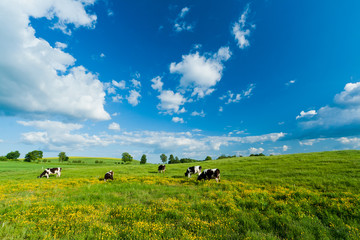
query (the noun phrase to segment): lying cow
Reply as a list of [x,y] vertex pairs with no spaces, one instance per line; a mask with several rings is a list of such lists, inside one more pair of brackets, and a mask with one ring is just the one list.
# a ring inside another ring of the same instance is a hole
[[105,182],[109,179],[113,180],[113,176],[114,174],[112,170],[111,170],[105,174],[104,179]]
[[186,172],[185,175],[186,176],[189,178],[191,177],[191,174],[196,174],[196,172],[199,176],[200,175],[202,168],[201,166],[192,166],[194,167],[189,167]]
[[45,176],[48,178],[49,178],[49,176],[53,174],[57,176],[55,177],[59,177],[61,176],[61,172],[62,168],[48,168],[44,170],[38,178],[41,178]]
[[166,169],[166,165],[159,165],[158,169],[158,173],[164,173]]
[[203,179],[207,180],[214,179],[217,181],[215,182],[220,182],[220,170],[218,169],[206,169],[198,176],[197,180],[201,180]]

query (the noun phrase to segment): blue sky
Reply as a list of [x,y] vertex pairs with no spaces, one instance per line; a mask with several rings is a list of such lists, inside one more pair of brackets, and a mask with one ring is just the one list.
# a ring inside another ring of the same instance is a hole
[[145,153],[151,163],[160,162],[160,153],[203,160],[208,155],[214,158],[222,154],[247,156],[252,153],[279,154],[346,149],[358,149],[360,145],[360,18],[358,1],[296,1],[135,1],[87,0],[18,0],[0,2],[0,122],[0,156],[19,149],[22,158],[29,151],[42,149],[45,157],[53,157],[63,150],[70,156],[121,157],[122,152],[129,152],[137,160]]

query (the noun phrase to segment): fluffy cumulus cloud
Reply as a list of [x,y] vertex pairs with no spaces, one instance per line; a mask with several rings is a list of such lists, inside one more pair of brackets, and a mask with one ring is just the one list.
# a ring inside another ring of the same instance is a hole
[[207,115],[203,112],[205,111],[203,110],[200,112],[195,111],[191,113],[191,116],[197,116],[204,117]]
[[183,118],[177,117],[173,117],[172,120],[173,122],[178,123],[184,123],[184,122]]
[[135,106],[139,104],[140,102],[140,98],[141,96],[139,92],[135,90],[131,90],[129,93],[129,95],[127,97],[128,102],[133,106]]
[[175,74],[181,75],[180,82],[180,88],[192,91],[192,96],[198,96],[198,98],[202,98],[207,95],[211,94],[214,90],[215,85],[221,80],[223,72],[224,67],[223,63],[231,57],[231,53],[228,47],[221,47],[217,53],[211,55],[207,54],[203,56],[200,55],[199,52],[182,56],[182,61],[178,63],[174,62],[170,64],[170,73]]
[[296,119],[305,118],[310,118],[316,115],[318,113],[314,110],[310,110],[306,112],[302,111],[301,110],[300,115],[296,116]]
[[120,125],[118,123],[112,122],[114,123],[109,124],[108,129],[111,130],[119,131],[120,129]]
[[54,0],[50,1],[44,0],[15,0],[10,3],[6,1],[0,1],[0,21],[7,24],[0,24],[0,51],[2,56],[0,60],[0,107],[2,113],[11,115],[27,113],[46,114],[57,114],[79,118],[102,120],[110,119],[110,115],[104,110],[105,96],[102,83],[98,80],[97,75],[90,72],[82,66],[74,66],[75,62],[74,57],[63,51],[66,45],[57,42],[53,47],[46,40],[35,37],[35,31],[30,22],[30,18],[45,18],[56,21],[52,28],[58,28],[68,34],[72,33],[70,28],[86,27],[93,28],[96,22],[96,16],[86,13],[86,7],[95,2],[90,0],[77,1],[71,0]]
[[27,144],[42,145],[44,149],[54,151],[74,150],[85,149],[89,147],[96,146],[104,146],[108,145],[114,141],[108,138],[102,138],[98,136],[86,134],[75,133],[73,132],[79,130],[84,127],[81,124],[63,123],[62,122],[46,120],[47,121],[18,121],[18,123],[24,126],[29,127],[33,127],[39,131],[27,132],[22,134],[22,141]]
[[160,95],[158,97],[160,100],[160,102],[157,107],[158,107],[158,109],[165,112],[166,113],[170,114],[177,113],[181,113],[185,111],[184,107],[180,109],[181,106],[185,104],[186,100],[180,93],[174,93],[173,91],[169,90],[164,90],[166,91],[162,91]]
[[120,89],[125,89],[126,87],[126,82],[123,80],[122,80],[118,82],[114,80],[112,80],[112,85]]
[[[326,130],[327,135],[331,136],[338,136],[339,134],[348,135],[355,135],[359,133],[358,129],[360,125],[360,81],[355,83],[349,83],[345,86],[343,91],[338,94],[334,97],[334,102],[330,105],[322,107],[317,111],[315,116],[310,119],[304,119],[299,124],[305,129],[310,129],[312,132],[317,131]],[[303,115],[307,115],[304,112]],[[321,133],[322,136],[325,133]],[[312,111],[315,113],[315,110]],[[300,117],[302,116],[300,113]]]
[[158,76],[154,78],[150,81],[153,83],[151,86],[154,90],[156,90],[160,92],[162,91],[163,84],[162,79],[160,76]]
[[252,154],[259,154],[264,152],[264,149],[260,147],[261,148],[256,148],[252,147],[249,149],[249,153]]
[[178,32],[187,31],[191,31],[193,29],[193,25],[188,23],[184,20],[185,16],[187,15],[190,10],[190,8],[186,7],[184,7],[180,12],[175,20],[174,25],[174,31]]
[[249,29],[247,26],[247,22],[246,22],[249,11],[250,11],[249,6],[248,4],[238,21],[233,24],[232,33],[234,36],[240,49],[244,49],[244,48],[249,46],[250,44],[248,39],[247,39],[250,35],[250,28],[255,28],[255,25],[251,25]]

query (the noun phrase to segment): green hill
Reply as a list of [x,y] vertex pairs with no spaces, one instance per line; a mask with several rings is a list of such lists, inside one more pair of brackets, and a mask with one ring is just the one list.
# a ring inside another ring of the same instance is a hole
[[[100,239],[104,238],[123,239],[288,239],[360,239],[360,151],[333,151],[327,152],[257,157],[229,158],[195,163],[205,168],[219,168],[221,172],[221,182],[217,184],[214,180],[198,182],[195,175],[190,180],[184,176],[186,168],[196,164],[168,164],[165,174],[157,173],[157,164],[115,164],[116,159],[104,159],[103,163],[94,164],[94,158],[79,158],[85,163],[61,163],[55,162],[27,163],[19,161],[0,162],[0,239]],[[36,179],[44,167],[63,167],[61,178]],[[108,170],[114,170],[114,181],[105,182],[101,180]]]

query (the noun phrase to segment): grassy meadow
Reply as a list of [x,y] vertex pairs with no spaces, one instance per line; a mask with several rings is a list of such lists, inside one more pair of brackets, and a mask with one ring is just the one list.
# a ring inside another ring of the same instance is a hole
[[[74,159],[81,159],[82,163],[60,163],[54,158],[51,162],[29,163],[18,161],[0,162],[0,239],[360,239],[360,151],[335,151],[328,152],[274,156],[233,158],[200,162],[203,168],[219,168],[221,172],[221,182],[209,181],[198,182],[195,175],[190,180],[184,176],[187,167],[195,163],[167,165],[166,173],[162,174],[157,173],[157,165],[151,164],[140,165],[138,160],[129,165],[115,164],[119,159],[82,158],[70,157],[70,162]],[[61,178],[53,177],[39,179],[35,178],[47,167],[63,167]],[[114,170],[114,181],[105,182],[100,180],[108,170]],[[96,159],[103,163],[95,163]]]

